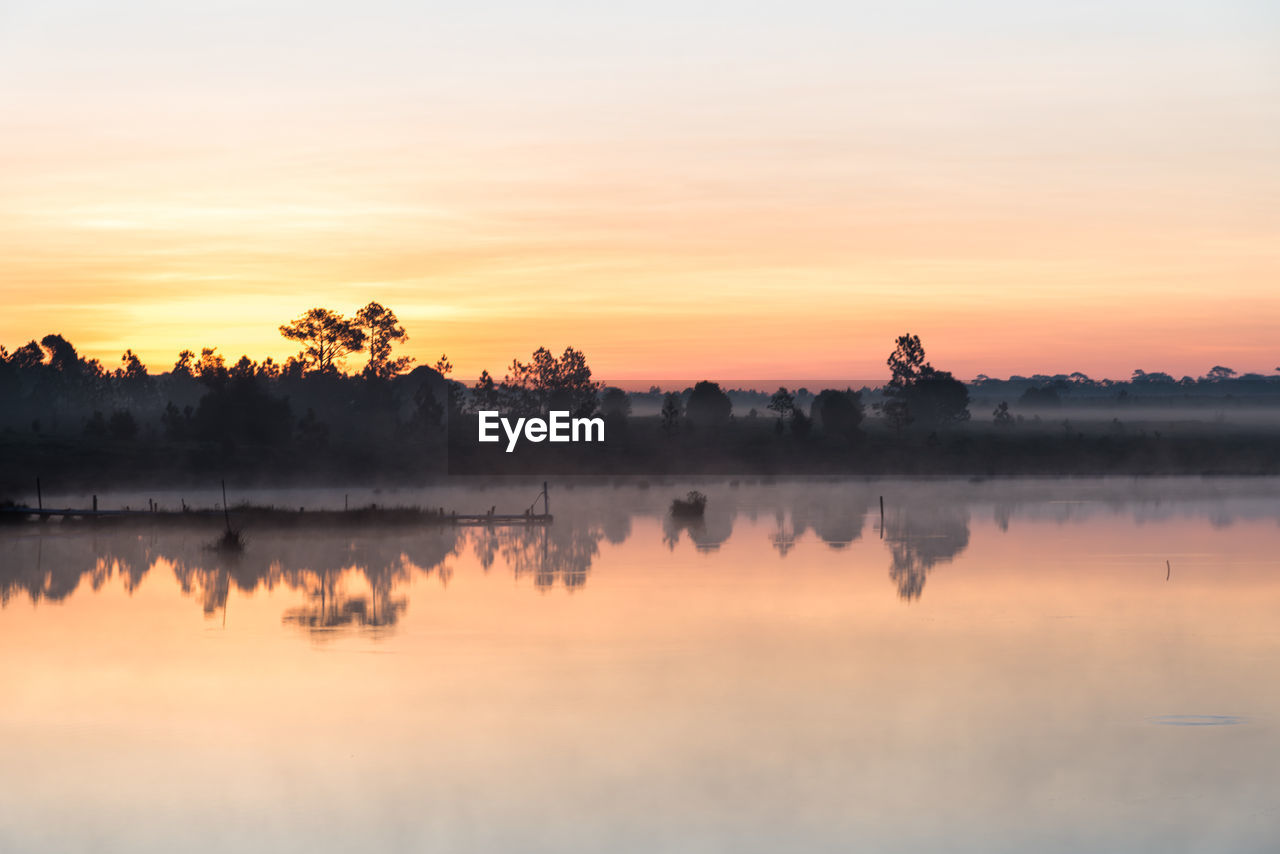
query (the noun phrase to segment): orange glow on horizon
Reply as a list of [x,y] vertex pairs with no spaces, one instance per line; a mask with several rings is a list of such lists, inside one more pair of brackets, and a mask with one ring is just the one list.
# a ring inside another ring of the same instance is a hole
[[[180,350],[216,346],[227,358],[283,359],[295,351],[276,328],[314,305],[350,313],[372,299],[394,309],[412,336],[404,351],[426,365],[447,352],[460,379],[496,372],[540,346],[583,349],[597,376],[609,380],[702,376],[728,381],[767,377],[878,378],[897,334],[920,334],[933,364],[961,376],[1081,372],[1124,379],[1136,368],[1198,377],[1215,365],[1270,374],[1280,362],[1275,142],[1280,120],[1271,45],[1243,30],[1196,29],[1194,43],[1171,20],[1152,42],[1099,41],[1087,51],[1037,20],[1000,19],[1019,32],[969,32],[973,21],[955,19],[956,38],[930,40],[889,20],[869,20],[861,52],[787,18],[737,28],[688,13],[688,33],[630,37],[608,20],[579,22],[598,39],[569,38],[557,24],[515,13],[506,24],[447,18],[436,23],[473,36],[466,51],[431,51],[384,24],[263,10],[263,29],[284,40],[297,71],[282,69],[278,44],[245,43],[206,20],[191,30],[184,11],[150,21],[44,18],[34,5],[15,20],[33,20],[0,64],[15,83],[0,91],[0,343],[10,349],[54,331],[111,368],[129,347],[154,371],[167,370]],[[333,32],[364,33],[353,62],[334,66]],[[201,58],[176,68],[177,45]]]

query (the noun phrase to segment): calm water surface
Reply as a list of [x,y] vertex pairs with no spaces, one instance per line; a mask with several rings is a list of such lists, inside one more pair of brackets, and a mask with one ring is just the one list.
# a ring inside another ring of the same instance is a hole
[[[230,561],[203,548],[217,530],[24,524],[0,529],[0,737],[0,851],[447,851],[451,852],[1130,851],[1276,852],[1280,841],[1280,482],[1191,480],[713,484],[706,522],[676,527],[663,511],[688,485],[551,486],[555,524],[544,530],[249,529],[246,554]],[[521,512],[535,488],[349,493],[349,500]],[[342,506],[343,492],[240,495],[288,505]],[[103,504],[202,502],[213,496],[107,496]]]

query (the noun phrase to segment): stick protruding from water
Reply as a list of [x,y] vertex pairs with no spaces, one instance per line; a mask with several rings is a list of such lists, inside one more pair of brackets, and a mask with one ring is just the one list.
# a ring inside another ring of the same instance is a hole
[[229,534],[232,530],[230,525],[225,483],[223,479],[221,482],[224,515],[224,519],[227,531]]

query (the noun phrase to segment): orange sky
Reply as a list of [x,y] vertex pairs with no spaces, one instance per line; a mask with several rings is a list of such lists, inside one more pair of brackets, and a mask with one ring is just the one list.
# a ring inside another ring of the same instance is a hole
[[108,13],[77,2],[17,3],[0,33],[0,342],[11,348],[55,330],[110,366],[130,346],[156,371],[168,367],[180,349],[218,346],[228,357],[290,354],[276,327],[315,304],[350,313],[372,298],[393,308],[411,332],[407,352],[429,363],[446,351],[464,379],[545,346],[583,348],[599,377],[618,380],[680,376],[879,378],[896,334],[920,333],[933,363],[960,375],[1082,371],[1123,378],[1136,368],[1199,376],[1216,364],[1269,373],[1280,364],[1280,160],[1280,73],[1275,12],[1246,3],[1161,5],[1130,2],[1060,13],[981,2],[965,15],[925,2],[901,12],[811,4],[753,7],[736,15],[659,3],[646,11],[484,3],[484,11],[413,11],[375,2],[363,16],[324,7],[299,18],[283,3],[184,11],[141,1]]

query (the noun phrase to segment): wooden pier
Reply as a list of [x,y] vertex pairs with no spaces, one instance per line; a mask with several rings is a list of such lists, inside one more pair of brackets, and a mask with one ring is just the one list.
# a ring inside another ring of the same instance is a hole
[[[221,518],[230,530],[232,516],[238,524],[291,526],[301,524],[313,525],[348,524],[454,526],[481,527],[550,525],[554,519],[549,510],[549,496],[546,483],[528,510],[519,514],[499,514],[494,507],[488,513],[460,513],[439,508],[403,507],[381,507],[375,504],[338,510],[226,504],[209,508],[192,508],[183,503],[180,510],[162,509],[152,501],[147,509],[99,509],[97,496],[93,497],[92,508],[45,508],[41,496],[37,506],[0,506],[0,522],[47,521],[54,519],[76,521],[138,520],[158,523],[193,522]],[[542,501],[542,514],[532,511]]]
[[[317,524],[347,523],[379,523],[396,524],[417,523],[431,525],[486,526],[545,525],[554,521],[551,514],[465,514],[408,508],[353,508],[349,510],[295,510],[272,507],[234,506],[228,510],[237,520],[265,523],[292,523],[305,522]],[[0,517],[9,521],[62,519],[75,521],[131,519],[164,522],[187,520],[222,519],[224,512],[221,508],[174,511],[160,510],[97,510],[78,508],[42,508],[17,506],[0,508]]]

